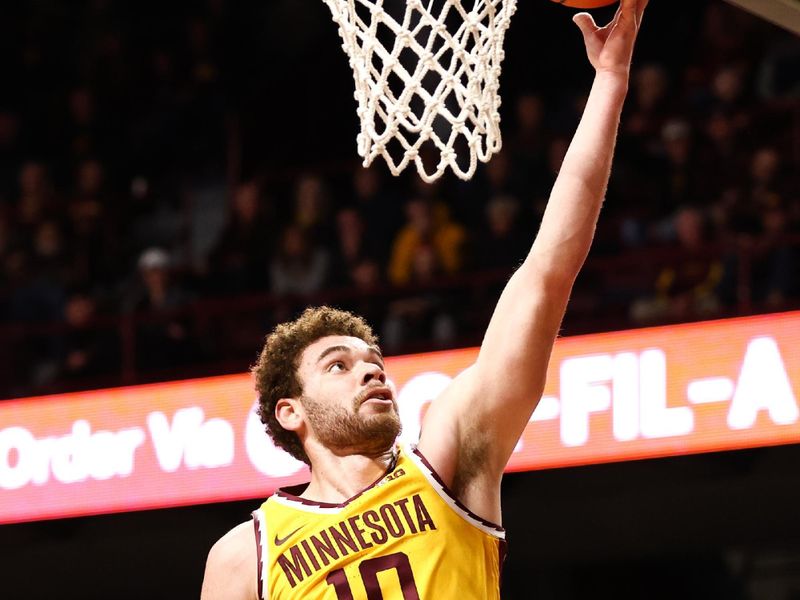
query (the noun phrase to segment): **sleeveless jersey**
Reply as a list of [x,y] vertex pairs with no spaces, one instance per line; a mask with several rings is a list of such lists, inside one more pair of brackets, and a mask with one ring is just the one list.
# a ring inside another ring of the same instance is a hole
[[314,502],[294,496],[287,490],[279,490],[253,512],[258,550],[259,574],[258,588],[260,600],[304,599],[309,600],[471,600],[499,599],[500,571],[505,552],[505,534],[503,529],[472,514],[453,497],[419,451],[411,446],[398,450],[393,464],[384,476],[345,503],[337,504]]

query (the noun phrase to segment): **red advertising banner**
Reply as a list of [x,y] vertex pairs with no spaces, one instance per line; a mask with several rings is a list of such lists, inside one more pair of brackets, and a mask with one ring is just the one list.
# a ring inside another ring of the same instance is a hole
[[[800,410],[796,396],[800,379],[800,312],[559,339],[551,360],[545,392],[508,465],[509,472],[800,442]],[[307,475],[305,467],[271,445],[254,410],[255,396],[249,375],[237,375],[0,402],[0,523],[5,523],[263,497],[278,487],[303,481]],[[387,369],[397,388],[405,440],[416,440],[426,404],[477,357],[477,348],[388,358]]]

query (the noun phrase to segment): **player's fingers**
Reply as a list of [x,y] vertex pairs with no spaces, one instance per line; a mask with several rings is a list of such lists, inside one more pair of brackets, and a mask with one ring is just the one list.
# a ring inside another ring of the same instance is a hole
[[625,6],[626,0],[621,0],[618,4],[614,15],[612,19],[609,24],[609,26],[619,21],[621,15]]
[[614,19],[617,22],[624,21],[635,24],[637,11],[639,3],[639,0],[620,0],[617,12]]
[[633,23],[638,28],[644,10],[649,0],[620,0],[617,12],[614,19],[616,21],[621,17]]
[[638,29],[642,21],[643,13],[649,1],[650,0],[639,0],[637,4],[636,11],[636,25]]
[[573,17],[573,21],[579,28],[585,38],[595,32],[598,28],[593,18],[589,13],[582,12],[574,15]]
[[608,26],[613,27],[619,36],[631,40],[635,38],[640,16],[639,9],[645,0],[620,0],[618,8],[613,21]]

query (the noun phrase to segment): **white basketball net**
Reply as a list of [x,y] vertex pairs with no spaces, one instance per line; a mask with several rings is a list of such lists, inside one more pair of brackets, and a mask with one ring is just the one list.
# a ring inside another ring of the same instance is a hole
[[[331,11],[353,70],[361,131],[357,139],[358,151],[366,168],[378,155],[383,156],[393,174],[398,175],[413,160],[423,181],[430,182],[438,179],[449,166],[457,176],[466,180],[473,176],[479,160],[486,163],[501,148],[499,79],[503,57],[503,40],[518,0],[324,0]],[[438,149],[439,161],[435,167],[423,165],[423,154],[432,148]]]

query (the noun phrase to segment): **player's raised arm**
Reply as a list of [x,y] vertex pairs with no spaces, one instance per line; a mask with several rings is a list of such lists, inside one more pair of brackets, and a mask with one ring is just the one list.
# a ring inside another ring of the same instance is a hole
[[523,263],[509,281],[498,302],[475,364],[455,379],[449,388],[432,404],[426,416],[419,448],[466,505],[483,517],[499,521],[499,482],[504,468],[543,391],[548,360],[575,279],[589,251],[607,185],[620,115],[627,90],[633,46],[647,0],[622,0],[612,23],[600,28],[586,12],[573,17],[583,35],[589,60],[596,72],[586,107],[551,193],[538,236]]

